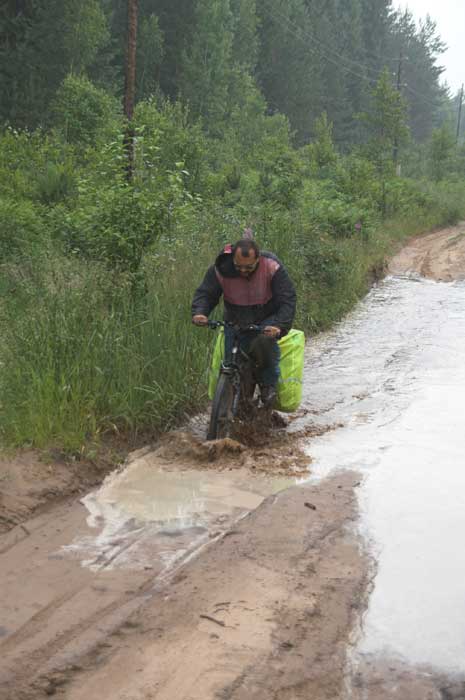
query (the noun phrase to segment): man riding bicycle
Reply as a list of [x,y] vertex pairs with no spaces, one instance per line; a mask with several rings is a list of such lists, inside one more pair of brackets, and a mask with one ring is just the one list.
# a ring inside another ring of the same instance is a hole
[[[251,239],[251,232],[247,229],[244,237],[233,245],[227,245],[216,259],[215,264],[208,269],[202,283],[195,292],[192,307],[192,320],[195,325],[207,325],[209,315],[219,302],[222,294],[224,298],[224,320],[244,328],[248,325],[257,325],[263,328],[262,342],[266,343],[264,355],[265,361],[260,370],[259,379],[261,397],[263,405],[271,407],[276,395],[276,385],[279,378],[280,351],[277,340],[287,334],[293,323],[296,305],[296,294],[294,286],[286,270],[278,258],[270,252],[260,251],[255,241]],[[231,352],[234,334],[231,328],[225,327],[225,358],[227,363]],[[255,341],[253,334],[245,333],[241,336],[241,348],[247,353]]]

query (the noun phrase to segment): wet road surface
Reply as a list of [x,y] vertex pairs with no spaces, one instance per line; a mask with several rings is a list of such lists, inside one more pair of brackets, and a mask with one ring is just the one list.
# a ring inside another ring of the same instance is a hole
[[373,590],[354,657],[397,658],[407,663],[448,673],[465,671],[465,491],[465,283],[444,284],[409,276],[389,278],[371,292],[358,309],[327,337],[318,340],[309,353],[307,377],[307,407],[324,413],[324,420],[344,422],[345,427],[311,442],[314,478],[322,478],[335,469],[353,468],[364,475],[360,493],[361,514],[360,531],[376,561]]

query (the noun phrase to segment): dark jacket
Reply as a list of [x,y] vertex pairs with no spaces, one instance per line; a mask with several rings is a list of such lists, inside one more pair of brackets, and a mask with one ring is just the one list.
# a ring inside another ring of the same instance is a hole
[[284,336],[291,328],[294,320],[296,305],[296,294],[294,286],[285,268],[276,256],[268,252],[261,252],[257,269],[246,279],[241,277],[234,267],[231,246],[226,246],[213,265],[208,269],[203,281],[195,292],[192,307],[192,315],[200,314],[208,316],[218,303],[223,293],[224,299],[224,316],[225,320],[242,325],[252,324],[263,325],[272,325],[280,328]]

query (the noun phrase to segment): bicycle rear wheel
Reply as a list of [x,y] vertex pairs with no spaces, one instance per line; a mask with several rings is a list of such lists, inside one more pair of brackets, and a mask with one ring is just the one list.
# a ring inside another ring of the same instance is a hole
[[223,439],[230,436],[233,419],[234,419],[233,410],[235,390],[231,377],[226,374],[220,374],[213,400],[209,426],[207,434],[207,440]]

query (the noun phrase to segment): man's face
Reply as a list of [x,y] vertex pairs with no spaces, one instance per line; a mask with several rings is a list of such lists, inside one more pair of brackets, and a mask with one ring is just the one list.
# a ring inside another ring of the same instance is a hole
[[250,250],[248,256],[244,256],[240,250],[236,250],[235,254],[233,259],[235,268],[241,277],[247,278],[251,276],[257,267],[258,261],[257,257],[254,250]]

